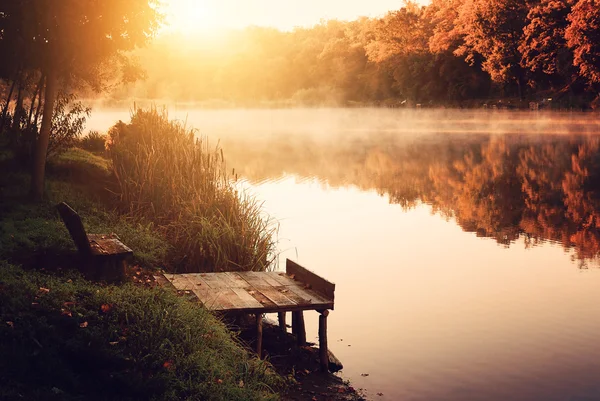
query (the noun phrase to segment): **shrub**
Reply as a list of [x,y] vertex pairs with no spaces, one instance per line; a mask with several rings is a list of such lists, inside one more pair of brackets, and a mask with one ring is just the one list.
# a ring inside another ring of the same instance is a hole
[[105,145],[107,137],[106,135],[101,134],[97,131],[91,131],[79,141],[79,147],[85,150],[96,153],[101,153],[105,151]]
[[52,122],[47,158],[50,158],[75,145],[85,126],[86,121],[91,112],[91,108],[83,106],[82,102],[75,102],[75,96],[71,95],[60,95],[56,102],[54,116]]
[[175,252],[172,256],[173,266],[182,271],[265,270],[268,266],[275,250],[273,239],[274,226],[263,215],[260,206],[252,196],[237,190],[232,178],[228,174],[221,149],[209,147],[208,140],[179,122],[169,120],[166,110],[159,112],[155,107],[149,110],[135,109],[129,125],[119,121],[109,132],[107,147],[112,159],[114,171],[120,186],[121,203],[133,217],[142,217],[152,220],[163,229]]

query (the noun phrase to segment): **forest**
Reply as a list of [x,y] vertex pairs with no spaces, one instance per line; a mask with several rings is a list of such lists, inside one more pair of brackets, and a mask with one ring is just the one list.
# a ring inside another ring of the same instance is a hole
[[592,0],[433,0],[426,7],[407,1],[403,7],[380,18],[363,18],[353,21],[327,20],[309,28],[297,28],[287,32],[270,28],[254,27],[222,33],[218,36],[189,38],[177,33],[160,35],[148,46],[133,53],[138,64],[144,71],[145,80],[121,86],[110,94],[111,100],[140,99],[166,99],[179,102],[205,102],[213,106],[326,105],[448,106],[479,107],[486,104],[504,107],[529,107],[529,102],[537,102],[536,107],[575,108],[582,109],[598,106],[597,94],[600,83],[600,6]]

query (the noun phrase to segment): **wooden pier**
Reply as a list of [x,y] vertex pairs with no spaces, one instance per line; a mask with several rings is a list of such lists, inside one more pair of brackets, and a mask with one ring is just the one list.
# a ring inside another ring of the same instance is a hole
[[305,345],[306,339],[303,311],[312,310],[319,312],[319,341],[320,361],[322,370],[327,371],[329,364],[327,341],[327,318],[329,311],[334,309],[334,297],[335,285],[288,259],[286,263],[286,272],[232,272],[177,274],[163,274],[154,276],[158,283],[165,286],[171,286],[180,291],[189,291],[209,310],[219,312],[234,312],[256,315],[257,340],[256,351],[260,358],[262,351],[262,314],[267,313],[278,313],[279,323],[282,330],[286,331],[286,312],[292,312],[292,333],[296,335],[299,345]]

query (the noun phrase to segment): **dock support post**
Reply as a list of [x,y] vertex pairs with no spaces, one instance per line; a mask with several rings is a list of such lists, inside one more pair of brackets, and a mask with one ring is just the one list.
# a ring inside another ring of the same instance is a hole
[[286,312],[278,312],[278,316],[279,326],[282,331],[285,332],[287,331],[286,326]]
[[319,350],[321,371],[325,372],[329,372],[329,358],[328,354],[327,333],[327,317],[329,314],[329,310],[320,311],[319,322]]
[[292,314],[292,328],[293,334],[295,334],[297,338],[297,342],[298,346],[302,346],[306,345],[306,338],[305,325],[304,320],[303,311],[293,311]]
[[263,323],[262,314],[258,313],[256,315],[256,327],[257,333],[256,348],[256,352],[260,360],[261,358],[262,360],[262,341],[263,327]]

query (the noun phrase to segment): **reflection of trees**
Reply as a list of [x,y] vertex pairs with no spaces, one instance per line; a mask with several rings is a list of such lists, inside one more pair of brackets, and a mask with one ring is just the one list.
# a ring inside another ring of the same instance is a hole
[[482,236],[492,238],[507,246],[519,238],[523,238],[527,246],[534,246],[540,242],[549,240],[560,243],[566,249],[573,249],[575,257],[581,261],[600,258],[600,140],[591,136],[572,137],[554,136],[533,137],[516,135],[498,136],[432,136],[410,141],[379,135],[367,138],[328,143],[316,140],[307,142],[297,137],[293,139],[287,138],[284,143],[270,142],[263,147],[236,142],[226,145],[231,164],[250,167],[240,172],[252,180],[272,179],[287,173],[326,179],[331,185],[355,185],[363,189],[376,189],[380,194],[389,196],[390,201],[408,209],[421,202],[431,205],[435,213],[455,219],[464,230]]

